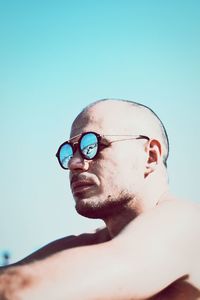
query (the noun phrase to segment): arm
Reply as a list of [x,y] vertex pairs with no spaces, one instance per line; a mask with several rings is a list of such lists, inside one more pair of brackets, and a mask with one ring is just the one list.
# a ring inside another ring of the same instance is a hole
[[10,269],[0,280],[0,296],[3,291],[9,293],[9,284],[13,290],[10,297],[1,299],[12,300],[16,299],[25,300],[41,300],[46,299],[51,300],[63,300],[67,298],[71,300],[92,300],[99,299],[103,300],[134,299],[145,299],[157,293],[177,279],[185,275],[190,275],[190,272],[194,267],[196,259],[200,250],[199,237],[199,212],[194,209],[189,209],[187,204],[179,204],[174,208],[174,203],[162,203],[157,207],[148,212],[141,215],[136,220],[132,222],[113,240],[102,244],[77,248],[61,252],[41,261],[13,269]]
[[0,267],[0,271],[6,268],[10,268],[10,267],[22,265],[36,261],[44,259],[58,252],[72,248],[89,245],[100,243],[102,243],[109,239],[109,235],[107,229],[104,228],[96,230],[96,232],[89,233],[85,233],[78,235],[72,235],[61,238],[49,243],[38,250],[19,261],[15,263],[8,265],[5,267]]

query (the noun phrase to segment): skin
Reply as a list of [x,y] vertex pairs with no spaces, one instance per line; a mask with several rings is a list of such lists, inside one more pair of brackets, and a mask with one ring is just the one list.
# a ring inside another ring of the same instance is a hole
[[[157,192],[156,199],[167,189],[166,182],[166,172],[162,162],[161,153],[161,146],[159,141],[153,139],[150,143],[145,140],[132,140],[113,143],[112,146],[105,149],[99,155],[98,160],[90,161],[84,160],[77,151],[74,156],[69,165],[70,171],[70,183],[73,176],[82,179],[91,179],[96,184],[90,190],[82,191],[78,194],[72,192],[76,203],[76,208],[79,213],[87,217],[93,218],[100,218],[104,220],[106,224],[111,236],[116,235],[112,233],[120,231],[125,224],[143,211],[145,205],[149,206],[152,201],[140,196],[142,188],[145,184],[147,189],[147,176],[154,171],[158,159],[160,163],[160,167],[157,174],[163,176],[163,182],[161,187]],[[100,134],[126,135],[135,134],[144,134],[146,128],[139,119],[137,110],[133,113],[129,106],[122,103],[111,102],[105,103],[103,102],[89,109],[78,117],[73,124],[71,132],[71,138],[87,131],[94,131]],[[148,136],[159,136],[157,126],[152,126],[151,130],[148,130]],[[114,137],[108,137],[112,141],[118,138]],[[108,115],[107,111],[113,112]],[[121,117],[124,114],[125,118]],[[138,202],[137,198],[141,199]],[[151,157],[149,159],[149,152]]]
[[166,170],[163,164],[164,147],[157,124],[152,123],[150,127],[141,122],[146,112],[130,111],[130,107],[121,102],[111,101],[98,103],[77,117],[72,127],[71,138],[87,131],[95,131],[101,134],[144,134],[150,137],[150,141],[142,140],[134,140],[117,142],[102,150],[97,159],[90,161],[84,160],[77,151],[70,162],[70,181],[76,182],[83,181],[92,183],[92,185],[76,188],[71,184],[77,212],[87,217],[103,219],[108,229],[111,239],[105,243],[62,251],[39,261],[8,269],[0,278],[0,300],[62,299],[81,300],[107,300],[150,299],[195,300],[200,299],[200,210],[198,206],[175,198],[169,192]]

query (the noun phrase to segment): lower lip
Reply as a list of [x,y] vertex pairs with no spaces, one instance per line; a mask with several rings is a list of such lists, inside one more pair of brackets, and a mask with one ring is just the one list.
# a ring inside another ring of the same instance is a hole
[[84,186],[79,186],[73,189],[73,195],[76,196],[78,194],[89,191],[90,190],[95,186],[93,185],[82,185]]

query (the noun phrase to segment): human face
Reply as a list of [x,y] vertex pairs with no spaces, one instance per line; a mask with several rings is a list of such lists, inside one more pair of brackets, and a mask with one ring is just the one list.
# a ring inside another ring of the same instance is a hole
[[[92,160],[86,160],[81,156],[79,151],[75,151],[73,158],[70,159],[69,164],[71,189],[76,203],[76,208],[79,213],[87,217],[94,218],[104,218],[119,211],[131,201],[132,201],[138,188],[144,179],[144,159],[145,155],[144,146],[145,140],[127,140],[117,143],[112,143],[107,147],[103,147],[96,157]],[[126,135],[134,133],[132,129],[129,133],[123,123],[121,127],[115,123],[118,123],[110,117],[105,117],[107,109],[103,112],[99,111],[98,107],[95,107],[78,118],[72,126],[71,137],[73,143],[78,141],[79,135],[85,132],[94,131],[102,135],[109,133]],[[111,137],[105,137],[108,143],[114,139]]]

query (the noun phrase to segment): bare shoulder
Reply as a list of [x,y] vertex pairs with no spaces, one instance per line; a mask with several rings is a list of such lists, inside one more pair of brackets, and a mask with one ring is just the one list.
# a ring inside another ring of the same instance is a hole
[[200,252],[200,206],[199,204],[183,200],[173,198],[169,198],[162,201],[155,207],[145,212],[140,215],[127,226],[121,233],[122,236],[129,238],[129,233],[134,236],[136,241],[141,240],[148,241],[152,241],[157,244],[164,242],[173,243],[175,251],[176,247],[180,250],[181,246],[184,249],[193,248],[190,246],[195,243]]
[[[181,229],[182,232],[185,227],[187,234],[189,230],[196,232],[200,232],[200,204],[195,203],[195,202],[178,199],[179,198],[170,197],[158,203],[158,205],[146,211],[141,214],[136,218],[123,230],[121,234],[131,231],[135,231],[144,229],[148,231],[152,229],[156,230],[157,234],[160,231],[162,234],[168,232],[171,236]],[[173,231],[169,231],[172,229],[173,227]]]
[[198,236],[200,233],[200,204],[190,201],[188,201],[176,198],[170,198],[159,203],[149,214],[149,219],[155,220],[159,220],[162,228],[166,228],[168,231],[172,230],[171,235],[178,233],[185,238],[194,238],[196,233]]
[[189,288],[189,285],[198,289],[198,297],[200,297],[200,255],[199,257],[200,249],[200,204],[191,201],[175,200],[164,203],[164,202],[160,205],[160,209],[164,212],[165,206],[167,209],[168,216],[173,215],[173,222],[170,226],[170,230],[172,231],[172,238],[177,237],[176,245],[178,250],[183,253],[183,259],[185,255],[185,260],[188,271],[188,276],[186,281]]
[[139,218],[134,221],[139,222],[141,218],[141,223],[147,224],[151,223],[152,225],[157,223],[158,221],[163,230],[165,228],[169,231],[172,227],[175,231],[185,227],[189,229],[195,229],[195,231],[200,229],[199,224],[200,226],[200,204],[190,201],[184,200],[170,196],[166,198],[159,202],[157,206],[146,212],[142,214]]
[[191,200],[180,199],[180,198],[172,196],[169,196],[158,203],[157,207],[169,210],[173,210],[177,212],[179,211],[180,213],[181,214],[189,212],[189,213],[200,214],[200,202],[198,203]]
[[143,213],[133,221],[116,237],[116,242],[126,253],[126,257],[130,262],[135,256],[134,267],[138,268],[138,274],[142,268],[147,271],[140,281],[149,286],[148,283],[151,282],[151,275],[154,278],[153,274],[159,274],[159,278],[156,282],[152,283],[151,290],[154,285],[155,291],[161,290],[177,280],[181,278],[187,278],[187,282],[191,283],[195,288],[200,289],[200,259],[199,255],[200,251],[200,206],[197,204],[175,199],[170,199],[161,202],[155,207]]

